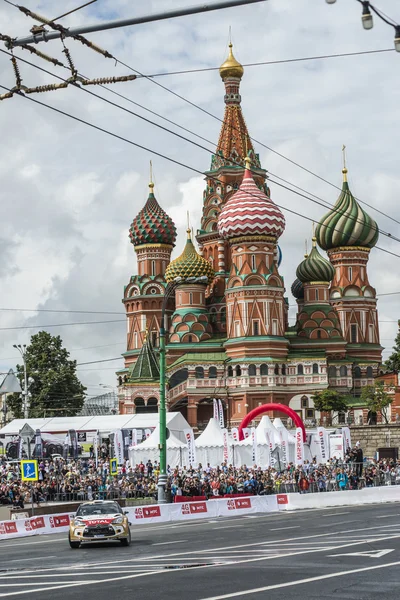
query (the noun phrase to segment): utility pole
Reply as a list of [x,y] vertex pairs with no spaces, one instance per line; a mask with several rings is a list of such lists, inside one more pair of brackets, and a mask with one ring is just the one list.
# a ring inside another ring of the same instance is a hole
[[201,13],[235,7],[243,5],[248,5],[267,1],[265,0],[226,0],[210,4],[206,4],[159,13],[138,17],[93,24],[72,28],[63,28],[63,31],[55,31],[49,32],[40,27],[41,30],[31,36],[5,42],[8,48],[15,47],[27,44],[45,42],[62,37],[72,37],[83,34],[136,25]]
[[15,345],[14,343],[13,347],[19,351],[23,360],[24,374],[24,387],[22,392],[23,398],[23,405],[24,419],[28,419],[29,400],[28,397],[28,379],[27,375],[26,356],[26,345],[19,345],[21,344]]

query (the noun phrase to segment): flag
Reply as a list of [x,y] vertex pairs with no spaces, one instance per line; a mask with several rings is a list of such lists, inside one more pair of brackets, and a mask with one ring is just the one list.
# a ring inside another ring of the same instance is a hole
[[224,416],[223,407],[221,399],[218,399],[218,407],[219,419],[219,423],[221,428],[224,428]]
[[123,437],[122,430],[119,429],[114,431],[114,455],[117,460],[118,467],[124,464],[124,441]]
[[257,464],[258,454],[257,449],[258,451],[257,444],[256,434],[256,430],[253,426],[251,429],[252,453],[252,465]]
[[329,454],[329,450],[327,447],[326,432],[324,427],[318,427],[317,430],[317,437],[319,442],[320,450],[320,454],[321,462],[324,463],[328,460]]
[[70,440],[72,451],[72,456],[75,460],[77,459],[79,454],[78,449],[77,433],[75,429],[70,429],[68,433],[69,433]]
[[94,438],[93,441],[93,448],[95,461],[96,469],[98,465],[98,436],[99,432],[97,430]]
[[344,453],[348,452],[346,451],[351,448],[351,436],[349,427],[343,427],[342,430],[342,432],[344,440]]
[[38,428],[35,433],[35,445],[34,454],[35,458],[42,459],[43,457],[43,444],[41,436],[41,432]]
[[288,433],[286,429],[285,428],[281,428],[278,430],[280,438],[281,458],[284,468],[288,467],[289,462],[288,455]]
[[227,429],[223,429],[222,431],[223,437],[223,460],[224,462],[228,462],[229,458],[229,450],[228,435],[228,431]]
[[214,398],[213,401],[213,416],[219,423],[219,416],[218,403],[216,398]]
[[273,451],[272,444],[272,438],[270,433],[268,429],[265,430],[265,435],[267,443],[267,451],[268,467],[271,467],[272,465],[272,449]]
[[196,462],[196,450],[195,445],[194,434],[193,429],[186,429],[185,428],[184,433],[186,439],[188,451],[188,459],[189,463],[191,466],[195,466]]
[[138,442],[137,435],[137,431],[136,429],[132,429],[132,441],[131,446],[136,446]]
[[239,437],[238,428],[234,427],[236,428],[232,428],[231,431],[232,437],[234,442],[238,442],[239,441]]
[[296,427],[295,438],[295,454],[296,458],[295,461],[296,465],[303,465],[304,461],[304,450],[303,433],[302,429],[298,427],[297,429]]
[[24,441],[22,437],[23,436],[19,436],[18,453],[18,458],[21,459],[23,458],[23,445]]
[[68,458],[69,452],[70,442],[70,438],[68,433],[66,433],[63,446],[63,458],[66,460]]
[[279,446],[276,446],[272,452],[271,455],[271,466],[277,470],[279,472],[283,471],[282,470],[281,453]]
[[127,460],[129,457],[129,449],[130,435],[130,431],[126,429],[122,429],[123,445],[123,450],[124,460]]
[[250,428],[243,428],[242,430],[244,437],[244,439],[247,439],[250,435]]

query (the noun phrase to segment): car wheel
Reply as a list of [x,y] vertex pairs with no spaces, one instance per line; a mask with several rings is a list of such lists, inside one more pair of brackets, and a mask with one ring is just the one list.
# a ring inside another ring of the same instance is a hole
[[72,549],[78,549],[80,546],[80,542],[72,541],[71,540],[70,535],[69,538],[69,544]]
[[122,545],[125,546],[130,546],[131,542],[131,533],[129,529],[129,533],[128,537],[120,540]]

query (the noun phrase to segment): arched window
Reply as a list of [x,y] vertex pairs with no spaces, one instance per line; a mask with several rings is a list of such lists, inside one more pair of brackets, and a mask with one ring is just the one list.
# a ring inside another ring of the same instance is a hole
[[241,369],[240,365],[237,365],[235,368],[235,373],[236,377],[242,376],[241,375]]
[[157,398],[153,397],[150,397],[147,402],[147,413],[157,413],[158,411],[158,403]]
[[298,364],[300,365],[297,365],[297,374],[299,375],[303,375],[304,373],[304,368],[302,364]]
[[217,378],[217,368],[214,366],[210,366],[208,372],[208,378]]
[[227,373],[228,373],[228,377],[233,377],[233,370],[232,366],[228,366]]
[[274,374],[277,375],[279,375],[279,365],[277,364],[275,364],[274,370]]
[[155,276],[156,272],[156,265],[155,260],[152,260],[151,264],[152,276]]
[[354,378],[356,379],[360,379],[361,377],[361,371],[360,367],[356,366],[354,369]]
[[254,364],[250,364],[248,370],[249,376],[256,376],[256,366]]
[[319,365],[316,363],[314,363],[312,367],[312,370],[313,374],[318,374],[319,372]]
[[188,379],[188,371],[185,367],[185,369],[181,369],[174,373],[171,377],[169,381],[169,385],[170,389],[171,389],[176,386],[185,381]]
[[222,323],[226,323],[226,307],[222,307],[220,313],[221,324]]
[[335,378],[337,374],[337,371],[335,366],[330,366],[328,370],[328,377],[331,378]]
[[367,366],[366,373],[366,377],[369,378],[373,378],[373,369],[370,365],[368,368]]
[[343,364],[340,368],[340,376],[342,377],[346,377],[347,375],[347,367],[344,365]]
[[134,399],[134,403],[136,407],[145,406],[145,402],[143,398],[141,397],[137,397]]
[[203,379],[204,377],[204,371],[203,367],[199,366],[195,368],[195,375],[196,379]]
[[253,253],[251,256],[251,262],[252,270],[256,270],[256,257]]
[[286,365],[284,364],[282,364],[281,371],[282,375],[286,375]]
[[266,364],[262,364],[260,368],[261,377],[262,376],[264,376],[268,375],[268,365]]

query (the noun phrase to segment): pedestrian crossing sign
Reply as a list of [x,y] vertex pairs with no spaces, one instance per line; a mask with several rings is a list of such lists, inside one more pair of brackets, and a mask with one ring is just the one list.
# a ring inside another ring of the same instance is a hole
[[117,475],[118,473],[118,469],[117,458],[111,458],[110,461],[110,474],[113,475]]
[[21,477],[22,481],[38,481],[38,464],[36,460],[21,460]]

